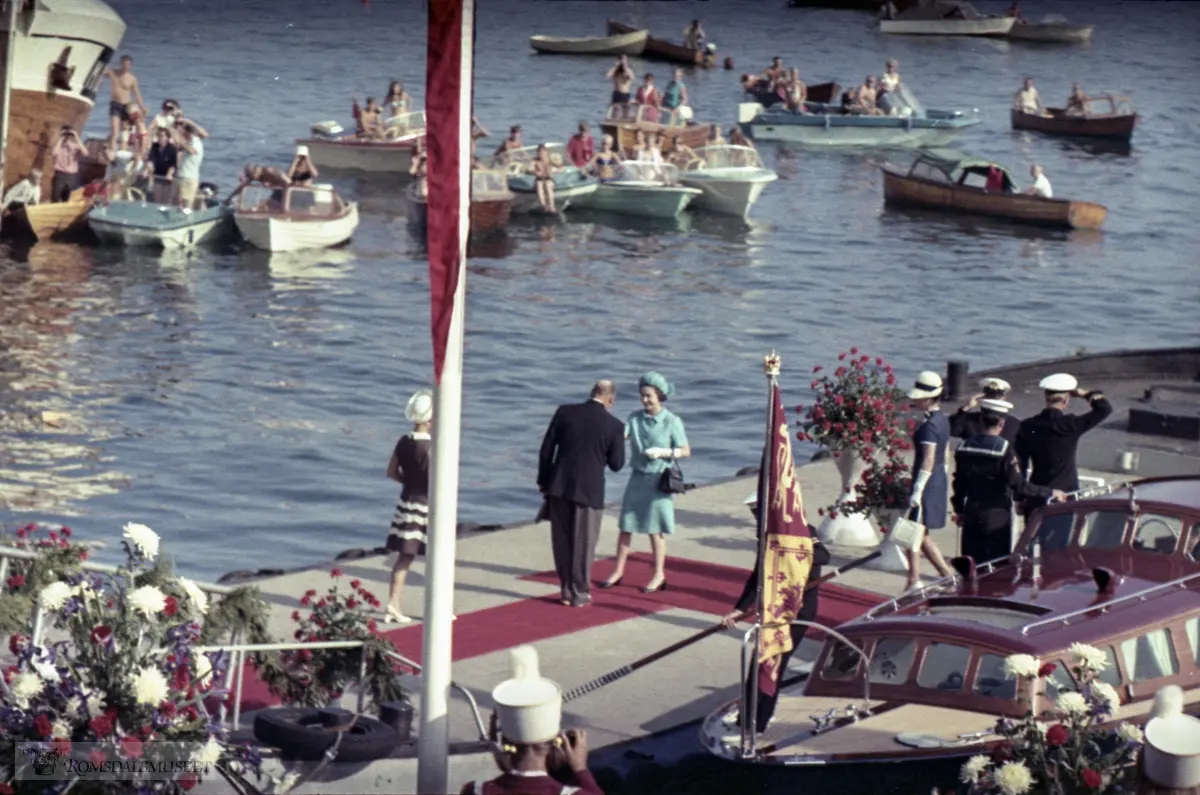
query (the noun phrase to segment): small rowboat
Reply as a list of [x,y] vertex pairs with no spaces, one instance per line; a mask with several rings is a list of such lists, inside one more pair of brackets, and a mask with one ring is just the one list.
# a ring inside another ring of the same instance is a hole
[[[704,51],[690,48],[665,40],[647,36],[642,56],[648,59],[688,65],[706,65]],[[618,22],[614,20],[607,20],[607,33],[611,36],[639,32],[636,28]]]
[[1012,39],[1028,41],[1060,43],[1078,43],[1090,40],[1094,26],[1065,22],[1053,22],[1045,21],[1038,23],[1032,23],[1019,21],[1008,32],[1008,38]]
[[393,173],[408,173],[418,142],[425,134],[424,111],[414,111],[399,117],[385,121],[388,137],[382,140],[362,139],[355,135],[345,134],[343,128],[334,120],[311,125],[311,138],[295,140],[295,144],[307,146],[313,163],[321,168]]
[[[1030,130],[1052,135],[1103,138],[1128,142],[1131,138],[1138,119],[1128,98],[1110,95],[1091,98],[1087,104],[1087,113],[1078,115],[1069,113],[1059,108],[1046,108],[1046,115],[1030,114],[1015,108],[1011,109],[1011,125],[1014,130]],[[1095,103],[1101,103],[1098,109]]]
[[[507,174],[502,171],[477,169],[472,172],[470,212],[470,235],[477,235],[501,228],[509,221],[515,196],[507,185]],[[422,235],[426,233],[428,216],[427,195],[423,195],[420,189],[420,182],[415,182],[407,189],[407,221],[412,231]]]
[[884,34],[1006,37],[1016,22],[1016,17],[985,16],[980,14],[968,3],[957,0],[933,0],[928,3],[922,3],[898,14],[893,18],[886,18],[880,21],[880,31]]
[[592,37],[572,38],[535,35],[530,37],[530,44],[536,52],[549,54],[631,55],[636,56],[643,54],[648,37],[648,30],[635,30],[630,32],[603,37]]
[[[1007,168],[984,160],[972,158],[951,150],[935,150],[923,152],[906,172],[889,163],[882,166],[885,202],[889,204],[914,206],[950,212],[979,214],[1043,226],[1082,229],[1100,229],[1106,218],[1107,208],[1094,203],[1057,198],[1049,198],[1014,192],[1016,184]],[[1005,189],[1001,191],[988,191],[983,188],[989,168],[998,169],[1003,175]]]
[[240,191],[234,217],[238,229],[247,242],[258,248],[275,252],[329,247],[338,245],[350,239],[359,222],[358,203],[345,202],[328,183],[309,186],[293,186],[275,189],[256,185],[247,186]]
[[48,203],[25,206],[14,211],[11,217],[3,220],[4,236],[9,236],[30,238],[35,241],[52,239],[70,241],[89,237],[87,215],[93,204],[93,197],[84,198],[84,188],[74,190],[66,202]]

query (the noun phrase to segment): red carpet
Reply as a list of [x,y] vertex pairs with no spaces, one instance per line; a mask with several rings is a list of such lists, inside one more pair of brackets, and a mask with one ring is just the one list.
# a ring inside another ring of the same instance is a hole
[[[729,612],[739,597],[749,572],[744,569],[678,558],[668,559],[668,589],[645,595],[640,588],[653,577],[652,558],[647,554],[631,555],[623,584],[608,590],[592,588],[593,604],[576,610],[559,604],[558,581],[554,571],[537,573],[521,578],[553,586],[553,593],[544,597],[528,598],[458,616],[454,624],[453,660],[464,660],[527,643],[532,643],[675,608],[686,609],[718,616]],[[818,621],[833,626],[855,617],[881,601],[881,596],[830,583],[822,585]],[[419,662],[422,654],[422,625],[416,623],[384,633],[404,656]],[[246,673],[243,695],[243,709],[248,710],[277,703],[250,668]],[[604,581],[612,571],[613,560],[598,561],[593,571],[594,582]]]

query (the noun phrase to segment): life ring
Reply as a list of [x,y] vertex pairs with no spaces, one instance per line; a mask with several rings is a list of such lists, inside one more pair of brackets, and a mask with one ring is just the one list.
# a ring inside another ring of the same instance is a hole
[[279,749],[284,759],[303,761],[320,761],[339,737],[338,729],[349,724],[349,728],[340,733],[341,739],[337,749],[336,762],[362,762],[385,758],[393,752],[398,742],[398,736],[393,728],[374,718],[360,716],[355,719],[353,714],[344,710],[284,707],[266,709],[256,714],[253,730],[255,738],[264,745]]

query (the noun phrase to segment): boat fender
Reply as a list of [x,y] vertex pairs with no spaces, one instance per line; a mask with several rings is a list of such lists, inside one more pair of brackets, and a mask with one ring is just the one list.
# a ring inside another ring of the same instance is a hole
[[827,113],[824,117],[824,123],[823,125],[825,130],[829,130],[831,127],[831,118]]
[[911,131],[913,127],[912,117],[906,117],[904,120],[904,126],[906,131]]

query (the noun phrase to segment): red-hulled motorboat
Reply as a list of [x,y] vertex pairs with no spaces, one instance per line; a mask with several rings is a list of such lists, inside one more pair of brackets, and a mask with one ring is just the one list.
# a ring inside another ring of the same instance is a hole
[[[1200,690],[1200,476],[1140,480],[1077,493],[1066,502],[1049,506],[1030,522],[1011,555],[976,567],[962,558],[957,564],[965,576],[949,578],[880,605],[829,634],[801,691],[781,695],[772,726],[758,736],[731,726],[740,703],[728,703],[705,720],[700,735],[711,752],[729,760],[790,765],[916,761],[972,755],[999,741],[993,731],[999,717],[1023,718],[1031,709],[1049,719],[1058,693],[1075,689],[1066,661],[1068,648],[1077,642],[1095,647],[1108,658],[1100,679],[1118,690],[1121,703],[1110,720],[1144,723],[1159,688],[1172,683],[1185,689],[1185,707],[1197,707]],[[1017,653],[1058,664],[1053,676],[1033,683],[1005,678],[1004,660]]]

